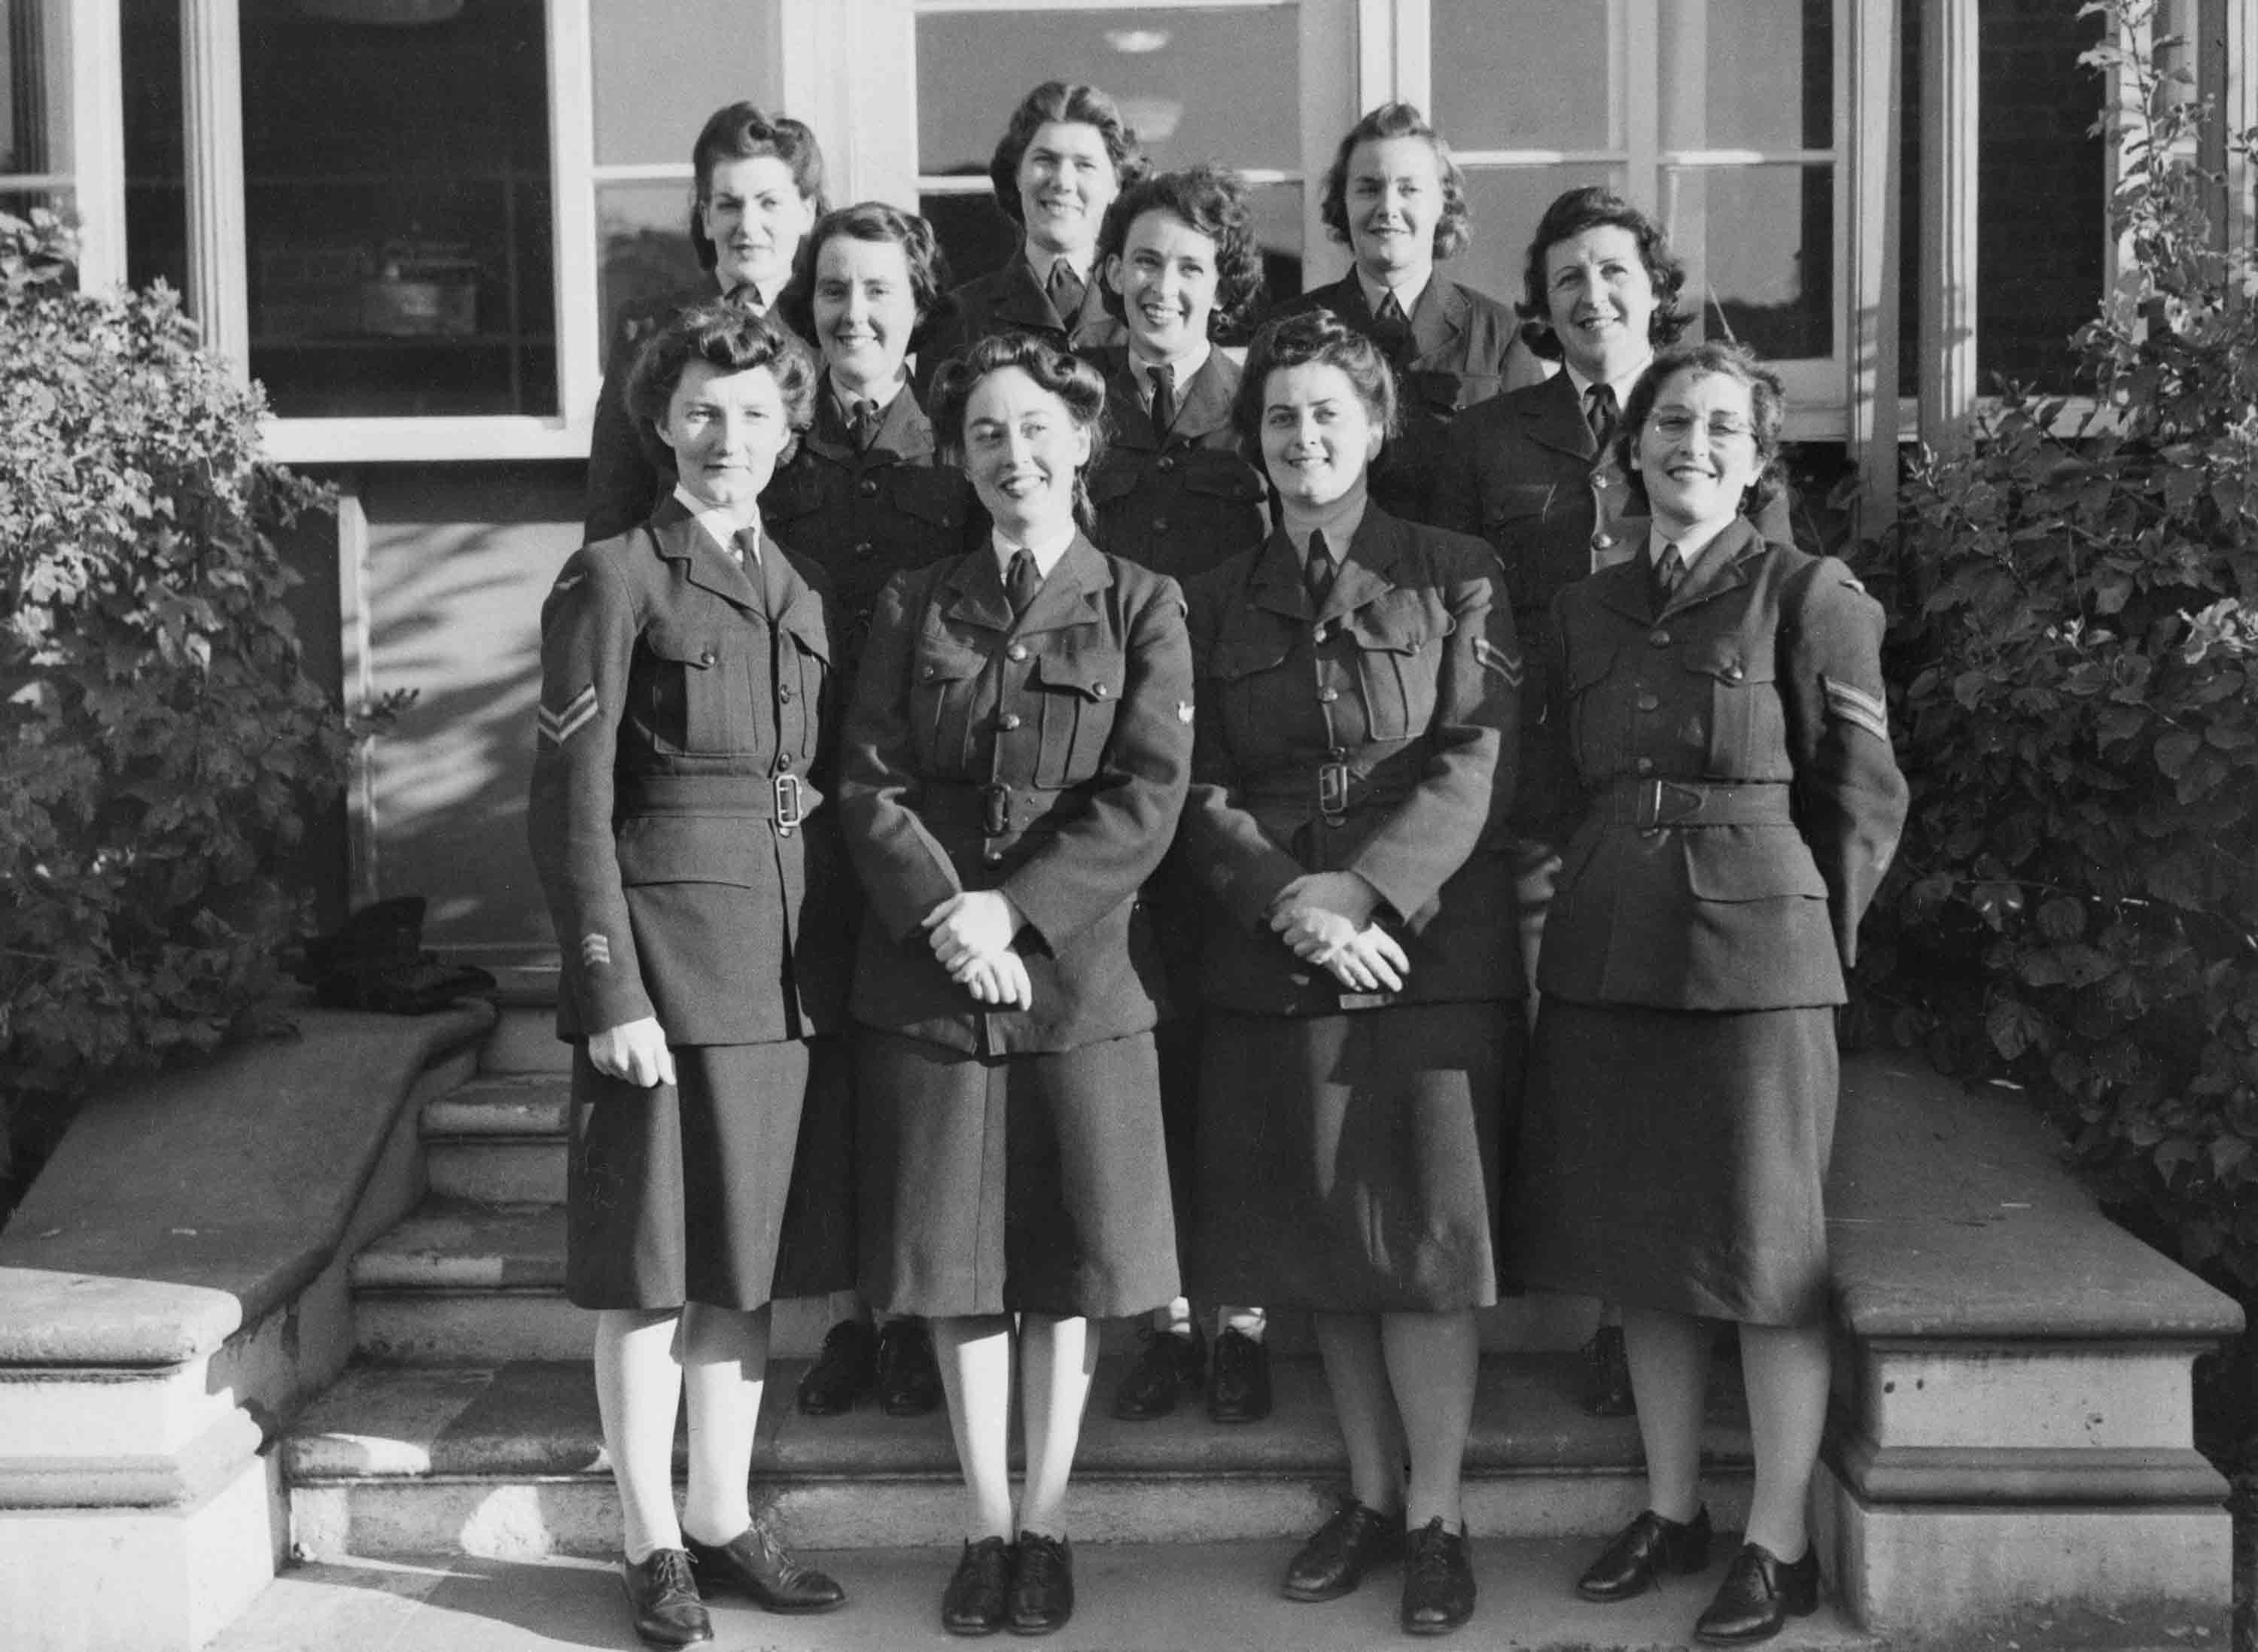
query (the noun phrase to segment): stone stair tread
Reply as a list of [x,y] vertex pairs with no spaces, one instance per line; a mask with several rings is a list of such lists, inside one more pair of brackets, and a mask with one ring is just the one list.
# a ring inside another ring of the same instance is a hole
[[[559,1557],[508,1562],[435,1556],[306,1565],[285,1574],[211,1645],[210,1652],[548,1652],[633,1644],[614,1563]],[[1057,1644],[1083,1652],[1358,1652],[1406,1644],[1395,1620],[1399,1587],[1392,1570],[1342,1600],[1312,1607],[1281,1599],[1274,1582],[1295,1547],[1290,1538],[1196,1544],[1078,1542],[1076,1547],[1076,1615]],[[1577,1600],[1568,1584],[1594,1550],[1589,1539],[1488,1539],[1476,1533],[1473,1549],[1480,1595],[1476,1617],[1453,1643],[1551,1652],[1602,1648],[1630,1652],[1686,1646],[1693,1620],[1721,1578],[1730,1545],[1721,1544],[1708,1577],[1679,1580],[1633,1600],[1600,1608]],[[804,1619],[770,1615],[732,1596],[711,1601],[716,1646],[778,1652],[891,1652],[961,1644],[940,1631],[936,1607],[953,1557],[946,1549],[916,1548],[806,1554],[840,1577],[850,1597],[841,1611]],[[1777,1652],[1862,1652],[1882,1646],[1830,1601],[1767,1644]]]
[[[356,1366],[301,1415],[282,1444],[285,1475],[295,1484],[353,1480],[605,1476],[592,1375],[586,1363],[522,1361],[485,1366],[431,1367]],[[1148,1478],[1338,1474],[1340,1450],[1321,1372],[1314,1358],[1280,1358],[1273,1362],[1277,1403],[1272,1418],[1255,1425],[1216,1425],[1196,1403],[1152,1423],[1120,1423],[1104,1407],[1122,1368],[1118,1358],[1102,1361],[1077,1458],[1077,1475]],[[1466,1462],[1469,1473],[1491,1476],[1537,1470],[1634,1471],[1641,1452],[1635,1419],[1590,1419],[1579,1406],[1580,1361],[1574,1354],[1536,1353],[1485,1358]],[[771,1368],[755,1472],[787,1479],[955,1476],[955,1462],[944,1415],[890,1419],[868,1402],[842,1417],[805,1418],[791,1402],[804,1363],[778,1360]],[[1737,1384],[1715,1380],[1707,1456],[1721,1467],[1746,1464],[1750,1448]]]
[[567,1129],[571,1087],[569,1074],[549,1073],[479,1074],[427,1103],[422,1111],[422,1131],[425,1138],[563,1138]]
[[434,1197],[417,1208],[408,1217],[369,1244],[354,1259],[351,1277],[356,1288],[389,1290],[561,1289],[564,1281],[565,1232],[564,1209],[556,1204],[490,1205]]

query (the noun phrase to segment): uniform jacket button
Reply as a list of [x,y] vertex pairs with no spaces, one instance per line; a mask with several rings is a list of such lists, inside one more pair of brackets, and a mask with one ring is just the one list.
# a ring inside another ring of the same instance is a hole
[[1017,730],[1022,724],[1022,720],[1019,714],[1011,713],[1004,713],[998,720],[998,727],[1004,731]]
[[1743,679],[1743,669],[1738,661],[1726,663],[1722,673],[1727,680],[1738,682]]
[[1672,640],[1671,635],[1666,630],[1658,629],[1650,635],[1648,640],[1651,645],[1658,648],[1667,647]]
[[866,478],[859,482],[857,491],[860,496],[866,498],[873,497],[879,492],[879,482],[874,478]]
[[1168,528],[1168,520],[1164,517],[1155,517],[1153,521],[1152,528],[1154,533],[1165,533]]
[[1652,712],[1658,710],[1660,703],[1658,696],[1651,692],[1642,692],[1637,696],[1637,709],[1643,712]]
[[1651,773],[1655,766],[1653,761],[1651,757],[1641,756],[1636,760],[1635,768],[1639,774],[1644,775]]
[[1109,687],[1106,684],[1101,682],[1093,685],[1091,691],[1095,698],[1103,698],[1108,697],[1110,691]]
[[983,860],[990,864],[1000,862],[1004,857],[1004,852],[999,848],[991,847],[983,850]]
[[1612,549],[1616,542],[1615,536],[1603,530],[1596,532],[1593,535],[1590,542],[1594,549],[1603,550]]
[[1015,642],[1006,649],[1006,657],[1014,663],[1025,661],[1028,656],[1029,651],[1024,644]]
[[710,647],[704,649],[699,656],[701,664],[711,666],[716,660],[716,651]]
[[777,767],[780,772],[788,772],[793,768],[793,757],[788,753],[779,755],[777,760]]
[[1172,471],[1175,467],[1175,462],[1173,457],[1165,456],[1158,459],[1157,469],[1165,473]]
[[795,698],[795,690],[786,684],[778,686],[778,698],[781,702],[789,703]]
[[863,557],[867,557],[874,553],[875,547],[871,542],[865,541],[857,542],[854,548],[854,554]]
[[928,681],[939,677],[939,666],[929,664],[925,669],[923,675]]
[[1321,704],[1331,704],[1336,702],[1339,697],[1338,691],[1336,688],[1327,687],[1320,690],[1317,698]]
[[1314,642],[1322,643],[1327,637],[1327,627],[1321,623],[1314,626],[1312,634]]

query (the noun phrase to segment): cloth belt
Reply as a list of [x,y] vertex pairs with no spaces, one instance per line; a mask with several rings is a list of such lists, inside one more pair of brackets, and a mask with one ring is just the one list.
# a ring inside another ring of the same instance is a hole
[[772,820],[784,834],[817,811],[823,796],[795,773],[785,772],[772,776],[699,776],[654,774],[622,777],[618,787],[615,809],[621,816],[676,816],[748,818]]
[[983,835],[991,838],[1009,836],[1025,831],[1051,813],[1060,799],[1078,787],[1049,788],[1026,782],[983,783],[965,780],[927,780],[918,788],[917,811],[927,817],[928,826],[969,826],[976,822]]
[[1598,798],[1594,813],[1600,820],[1650,830],[1675,826],[1792,826],[1791,788],[1787,783],[1696,781],[1624,777],[1615,780]]

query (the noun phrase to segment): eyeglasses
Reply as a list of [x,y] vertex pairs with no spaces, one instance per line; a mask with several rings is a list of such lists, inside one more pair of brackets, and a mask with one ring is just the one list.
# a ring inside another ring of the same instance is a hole
[[1704,425],[1710,441],[1722,442],[1741,437],[1754,438],[1754,425],[1748,420],[1731,415],[1711,415],[1705,421],[1688,412],[1674,410],[1655,412],[1649,421],[1650,427],[1659,436],[1669,440],[1679,440],[1691,434],[1697,425]]

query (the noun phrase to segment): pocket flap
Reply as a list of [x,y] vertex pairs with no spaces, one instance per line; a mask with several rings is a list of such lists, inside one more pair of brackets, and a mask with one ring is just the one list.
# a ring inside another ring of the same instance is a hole
[[1679,834],[1683,843],[1690,892],[1699,900],[1729,903],[1786,898],[1826,899],[1828,890],[1807,846],[1798,833],[1787,828],[1709,827],[1686,830]]
[[1418,592],[1400,590],[1388,592],[1345,615],[1341,624],[1361,649],[1405,654],[1417,653],[1434,635],[1448,633],[1452,625],[1447,616],[1437,616]]
[[832,659],[831,644],[821,600],[813,589],[803,588],[783,616],[776,622],[778,627],[792,636],[804,653],[829,663]]
[[919,638],[913,663],[913,680],[920,683],[960,680],[976,676],[986,663],[985,656],[950,633],[925,633]]
[[1225,500],[1251,503],[1261,496],[1262,486],[1252,471],[1234,455],[1201,450],[1182,457],[1179,461],[1185,466],[1184,486],[1188,492]]
[[656,657],[682,665],[699,669],[710,668],[717,663],[721,655],[720,638],[713,631],[660,621],[652,625],[643,633],[643,643]]
[[1510,484],[1498,489],[1495,496],[1485,503],[1481,518],[1486,528],[1541,515],[1550,504],[1554,490],[1553,485],[1547,482]]
[[1033,678],[1047,689],[1069,691],[1092,701],[1119,698],[1125,674],[1125,656],[1118,649],[1084,649],[1060,654],[1046,653],[1038,656],[1033,663]]
[[952,468],[898,465],[891,468],[890,481],[894,500],[906,513],[937,527],[952,528],[962,526],[967,514],[966,485],[961,472]]
[[1747,649],[1738,637],[1726,636],[1710,640],[1683,657],[1684,669],[1729,685],[1773,681],[1773,661],[1768,650]]
[[1140,479],[1141,468],[1135,455],[1116,450],[1109,452],[1085,480],[1085,486],[1093,502],[1100,504],[1109,503],[1128,495],[1135,487]]

